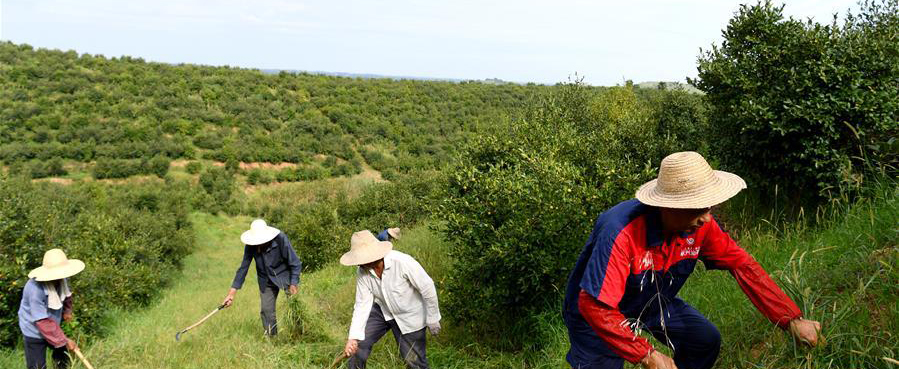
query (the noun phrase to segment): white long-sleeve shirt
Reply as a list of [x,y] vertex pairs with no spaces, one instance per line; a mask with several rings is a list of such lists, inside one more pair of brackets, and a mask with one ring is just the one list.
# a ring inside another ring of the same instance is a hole
[[365,340],[365,329],[372,307],[375,302],[380,306],[386,321],[395,320],[400,330],[404,334],[417,331],[430,324],[439,322],[441,318],[435,286],[433,281],[420,264],[411,256],[398,251],[390,251],[384,258],[384,268],[381,279],[372,271],[359,267],[356,276],[356,295],[353,316],[349,332],[349,339]]

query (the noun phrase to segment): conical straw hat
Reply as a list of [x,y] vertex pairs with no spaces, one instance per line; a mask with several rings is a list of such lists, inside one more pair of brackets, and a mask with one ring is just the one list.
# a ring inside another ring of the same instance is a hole
[[85,265],[82,261],[74,259],[68,259],[63,251],[59,249],[51,249],[46,252],[43,258],[42,266],[31,271],[28,275],[29,278],[33,278],[39,281],[49,281],[67,278],[79,273],[84,270]]
[[366,264],[383,258],[391,251],[393,246],[391,242],[387,241],[379,241],[369,230],[365,230],[354,233],[351,238],[351,250],[342,255],[340,259],[340,263],[347,266],[352,266]]
[[697,209],[707,208],[721,203],[735,195],[741,190],[746,188],[746,182],[737,175],[722,171],[713,170],[703,157],[695,152],[678,152],[665,157],[660,166],[658,178],[644,184],[636,191],[636,198],[641,202],[648,205],[668,208]]

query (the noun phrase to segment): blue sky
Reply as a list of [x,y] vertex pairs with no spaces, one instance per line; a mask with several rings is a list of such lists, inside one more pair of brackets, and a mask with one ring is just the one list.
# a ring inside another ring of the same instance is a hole
[[[576,72],[592,85],[615,85],[629,79],[636,81],[681,80],[696,74],[695,61],[700,49],[721,41],[721,31],[738,7],[739,1],[712,0],[554,1],[511,0],[495,1],[334,0],[322,1],[255,0],[251,1],[225,0],[0,0],[0,39],[41,47],[115,56],[128,55],[154,61],[265,68],[467,79],[499,78],[508,81],[548,83],[563,81]],[[812,17],[821,22],[830,22],[833,13],[858,8],[852,0],[804,0],[787,2],[784,13],[801,18]]]

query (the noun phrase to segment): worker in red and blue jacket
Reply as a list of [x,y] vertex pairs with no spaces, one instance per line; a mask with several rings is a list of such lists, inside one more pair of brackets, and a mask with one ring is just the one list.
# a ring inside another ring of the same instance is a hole
[[[745,187],[745,182],[734,174],[713,170],[699,154],[692,152],[671,154],[663,160],[657,179],[643,185],[637,192],[637,198],[620,203],[600,215],[569,278],[564,302],[563,317],[568,329],[571,346],[566,358],[573,368],[622,369],[624,360],[651,368],[699,369],[712,367],[718,356],[721,340],[718,330],[706,317],[676,296],[699,260],[709,269],[724,269],[730,271],[740,287],[762,314],[777,326],[790,331],[797,339],[810,345],[818,343],[819,322],[803,319],[799,308],[772,280],[759,264],[726,233],[710,213],[710,207],[725,201]],[[644,330],[672,349],[673,359],[655,350],[648,340],[638,334]]]

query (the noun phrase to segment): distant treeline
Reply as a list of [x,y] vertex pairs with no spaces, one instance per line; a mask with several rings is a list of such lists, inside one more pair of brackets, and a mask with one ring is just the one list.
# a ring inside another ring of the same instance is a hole
[[473,134],[479,125],[515,117],[523,108],[553,87],[378,79],[355,79],[306,74],[281,73],[274,76],[247,69],[154,63],[131,57],[107,58],[103,56],[37,49],[7,42],[0,45],[0,159],[7,163],[36,159],[44,161],[59,158],[88,162],[100,159],[198,158],[252,162],[307,162],[317,153],[348,160],[364,155],[378,169],[408,170],[435,167],[445,162],[460,143]]

